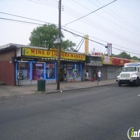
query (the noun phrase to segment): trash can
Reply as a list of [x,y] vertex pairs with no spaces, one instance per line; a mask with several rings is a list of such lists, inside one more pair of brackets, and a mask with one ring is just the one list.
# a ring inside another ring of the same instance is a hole
[[46,83],[44,79],[39,79],[37,83],[37,90],[40,91],[45,91],[46,89]]

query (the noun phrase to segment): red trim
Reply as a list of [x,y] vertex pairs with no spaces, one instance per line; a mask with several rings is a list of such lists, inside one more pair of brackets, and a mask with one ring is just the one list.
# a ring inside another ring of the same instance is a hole
[[126,63],[130,63],[130,60],[129,59],[121,58],[112,57],[112,65],[124,65]]

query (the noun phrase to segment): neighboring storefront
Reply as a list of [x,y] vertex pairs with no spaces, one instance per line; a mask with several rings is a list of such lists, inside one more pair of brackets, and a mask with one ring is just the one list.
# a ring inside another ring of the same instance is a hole
[[[14,85],[21,85],[36,84],[38,79],[45,79],[47,84],[48,83],[56,83],[57,77],[57,65],[58,51],[56,50],[48,50],[44,48],[19,45],[15,44],[14,53],[16,54],[9,60],[13,59],[13,61],[11,65],[13,65],[14,71],[12,74],[14,78]],[[85,54],[81,53],[69,52],[62,51],[61,54],[61,58],[60,77],[60,81],[64,81],[68,82],[73,81],[80,81],[83,79],[82,74],[83,67],[85,60]],[[10,50],[12,44],[9,44],[3,47],[6,53],[7,48],[8,49]]]
[[85,80],[87,80],[86,76],[88,71],[89,78],[88,79],[90,80],[95,79],[93,80],[97,79],[97,71],[100,70],[102,74],[102,75],[101,79],[103,80],[112,79],[116,79],[116,78],[119,74],[121,70],[121,69],[124,65],[126,63],[135,62],[135,60],[131,60],[123,58],[119,58],[107,56],[104,56],[102,53],[96,52],[95,51],[94,55],[90,55],[86,56],[85,66],[83,72],[83,76]]
[[0,81],[6,83],[8,85],[13,85],[17,84],[14,82],[16,82],[15,77],[15,65],[13,61],[15,60],[13,59],[16,55],[16,47],[13,45],[6,45],[4,46],[0,46]]
[[104,72],[104,76],[102,73],[103,79],[116,79],[117,75],[118,76],[120,72],[122,67],[123,67],[125,63],[130,63],[131,61],[131,60],[123,58],[112,57],[108,56],[104,56],[102,57],[103,69],[100,70]]
[[87,71],[89,75],[89,78],[87,79],[92,80],[92,79],[96,80],[97,78],[97,70],[101,68],[102,65],[103,67],[102,60],[101,56],[86,56],[85,66],[84,69],[84,74],[83,72],[84,76],[83,74],[85,80],[87,80],[86,75]]
[[[37,84],[37,80],[41,79],[45,79],[47,84],[48,83],[56,83],[57,77],[57,65],[58,51],[56,50],[48,50],[45,48],[27,46],[16,44],[6,44],[8,45],[0,46],[0,81],[4,82],[9,85],[22,85]],[[84,53],[70,52],[62,51],[61,54],[60,78],[60,81],[70,82],[73,81],[81,81],[86,79],[86,76],[88,76],[88,80],[93,80],[97,79],[97,71],[101,69],[102,76],[102,80],[111,79],[116,79],[117,75],[120,73],[121,69],[125,63],[135,62],[133,61],[135,60],[130,60],[126,59],[107,56],[105,56],[100,53],[94,54],[93,56],[89,55],[86,56]]]

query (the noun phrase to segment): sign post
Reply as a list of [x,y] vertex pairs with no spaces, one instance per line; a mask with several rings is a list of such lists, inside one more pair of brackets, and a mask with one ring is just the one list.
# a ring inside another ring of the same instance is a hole
[[112,54],[112,43],[107,43],[107,48],[108,56],[111,56]]

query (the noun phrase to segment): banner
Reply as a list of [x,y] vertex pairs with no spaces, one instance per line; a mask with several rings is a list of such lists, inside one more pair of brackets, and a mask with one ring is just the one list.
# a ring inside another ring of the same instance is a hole
[[120,66],[118,65],[122,66],[126,63],[130,63],[130,60],[129,59],[119,58],[112,57],[112,65],[116,65]]
[[[39,57],[54,58],[58,58],[58,53],[57,51],[49,50],[40,49],[30,48],[24,48],[24,46],[21,50],[21,55],[24,56],[35,57]],[[61,59],[72,60],[80,60],[85,61],[85,55],[83,54],[73,53],[63,52],[65,51],[61,52]]]

